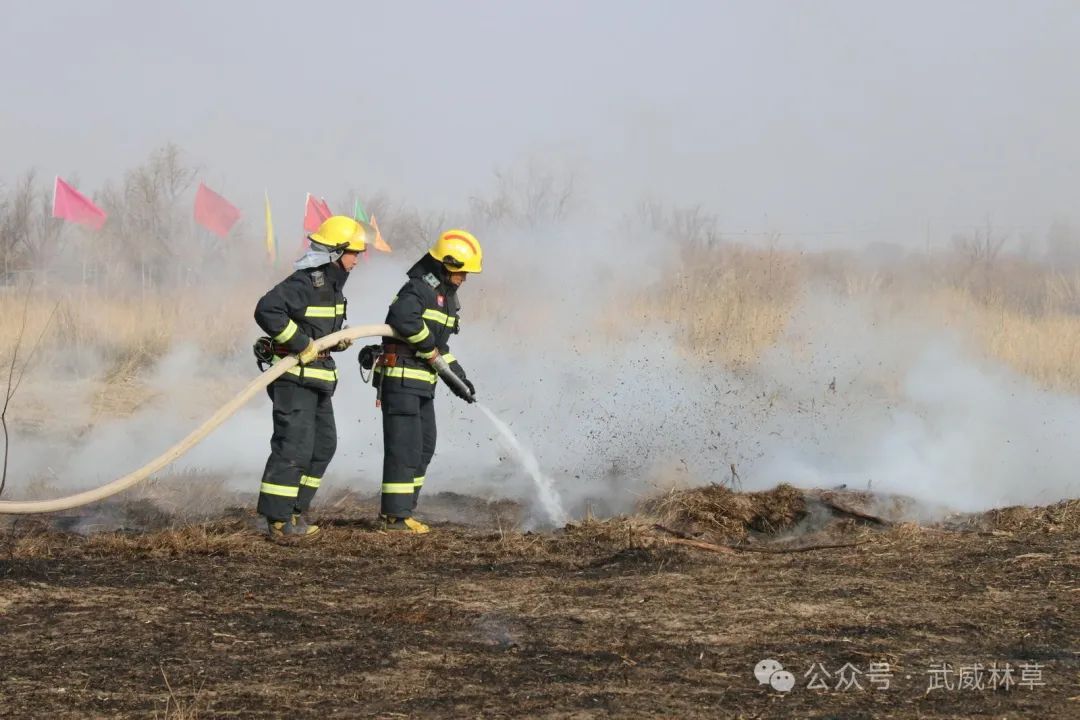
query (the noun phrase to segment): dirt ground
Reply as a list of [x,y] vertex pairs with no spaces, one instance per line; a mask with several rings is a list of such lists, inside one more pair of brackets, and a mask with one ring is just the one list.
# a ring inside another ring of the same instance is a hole
[[[184,524],[157,517],[149,528],[74,534],[70,518],[6,519],[0,531],[0,716],[17,718],[420,717],[914,718],[995,717],[1076,718],[1080,710],[1080,501],[1041,510],[1002,511],[931,528],[877,519],[847,505],[803,504],[787,523],[749,513],[742,531],[713,532],[700,526],[706,509],[744,500],[720,493],[687,516],[687,504],[651,508],[655,515],[587,522],[535,535],[514,530],[515,507],[454,496],[428,501],[436,531],[425,537],[389,536],[373,531],[371,502],[344,497],[320,513],[327,529],[320,543],[301,547],[276,545],[255,534],[247,511],[236,510],[209,522]],[[775,659],[795,681],[785,692],[783,672],[755,680],[755,666]],[[795,538],[791,530],[812,520],[817,526]]]

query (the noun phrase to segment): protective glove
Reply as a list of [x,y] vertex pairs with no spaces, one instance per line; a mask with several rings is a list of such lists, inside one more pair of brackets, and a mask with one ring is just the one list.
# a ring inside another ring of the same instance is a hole
[[[334,352],[341,352],[347,350],[354,342],[350,339],[343,339],[329,348],[329,351]],[[342,330],[348,329],[349,326],[346,324],[341,327]]]
[[456,396],[470,403],[475,402],[473,383],[466,379],[462,379],[462,383],[469,389],[468,393],[456,383],[447,382],[446,384]]
[[316,360],[318,356],[319,352],[313,340],[309,340],[309,343],[306,348],[297,354],[298,360],[300,365],[306,365]]
[[449,383],[451,389],[457,396],[470,402],[475,402],[475,388],[473,384],[468,378],[460,362],[455,359],[449,364],[449,368],[468,388],[473,397],[469,398]]

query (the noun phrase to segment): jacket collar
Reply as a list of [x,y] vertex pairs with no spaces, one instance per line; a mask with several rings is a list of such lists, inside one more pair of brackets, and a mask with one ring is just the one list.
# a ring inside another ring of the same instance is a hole
[[407,274],[409,278],[420,279],[424,279],[431,274],[438,282],[438,285],[432,288],[446,293],[450,293],[455,287],[448,282],[448,274],[444,265],[428,254],[425,253],[409,270]]

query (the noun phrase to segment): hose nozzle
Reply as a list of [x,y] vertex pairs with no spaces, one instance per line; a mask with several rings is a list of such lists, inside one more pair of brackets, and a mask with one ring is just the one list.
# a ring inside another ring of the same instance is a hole
[[432,359],[431,364],[439,376],[449,385],[453,386],[455,393],[471,404],[476,401],[468,387],[457,374],[453,372],[441,354]]

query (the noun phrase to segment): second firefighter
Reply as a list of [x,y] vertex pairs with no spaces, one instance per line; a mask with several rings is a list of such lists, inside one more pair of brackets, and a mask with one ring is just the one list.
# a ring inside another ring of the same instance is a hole
[[482,249],[475,237],[464,230],[451,230],[442,234],[433,247],[411,267],[407,281],[390,304],[386,322],[402,340],[384,337],[381,357],[375,367],[375,383],[381,398],[384,450],[380,521],[383,529],[418,534],[428,533],[431,529],[413,516],[435,450],[437,437],[434,398],[438,375],[433,366],[441,356],[455,377],[445,384],[457,395],[468,402],[474,402],[475,389],[461,365],[449,350],[450,337],[460,331],[458,290],[469,274],[482,271]]

